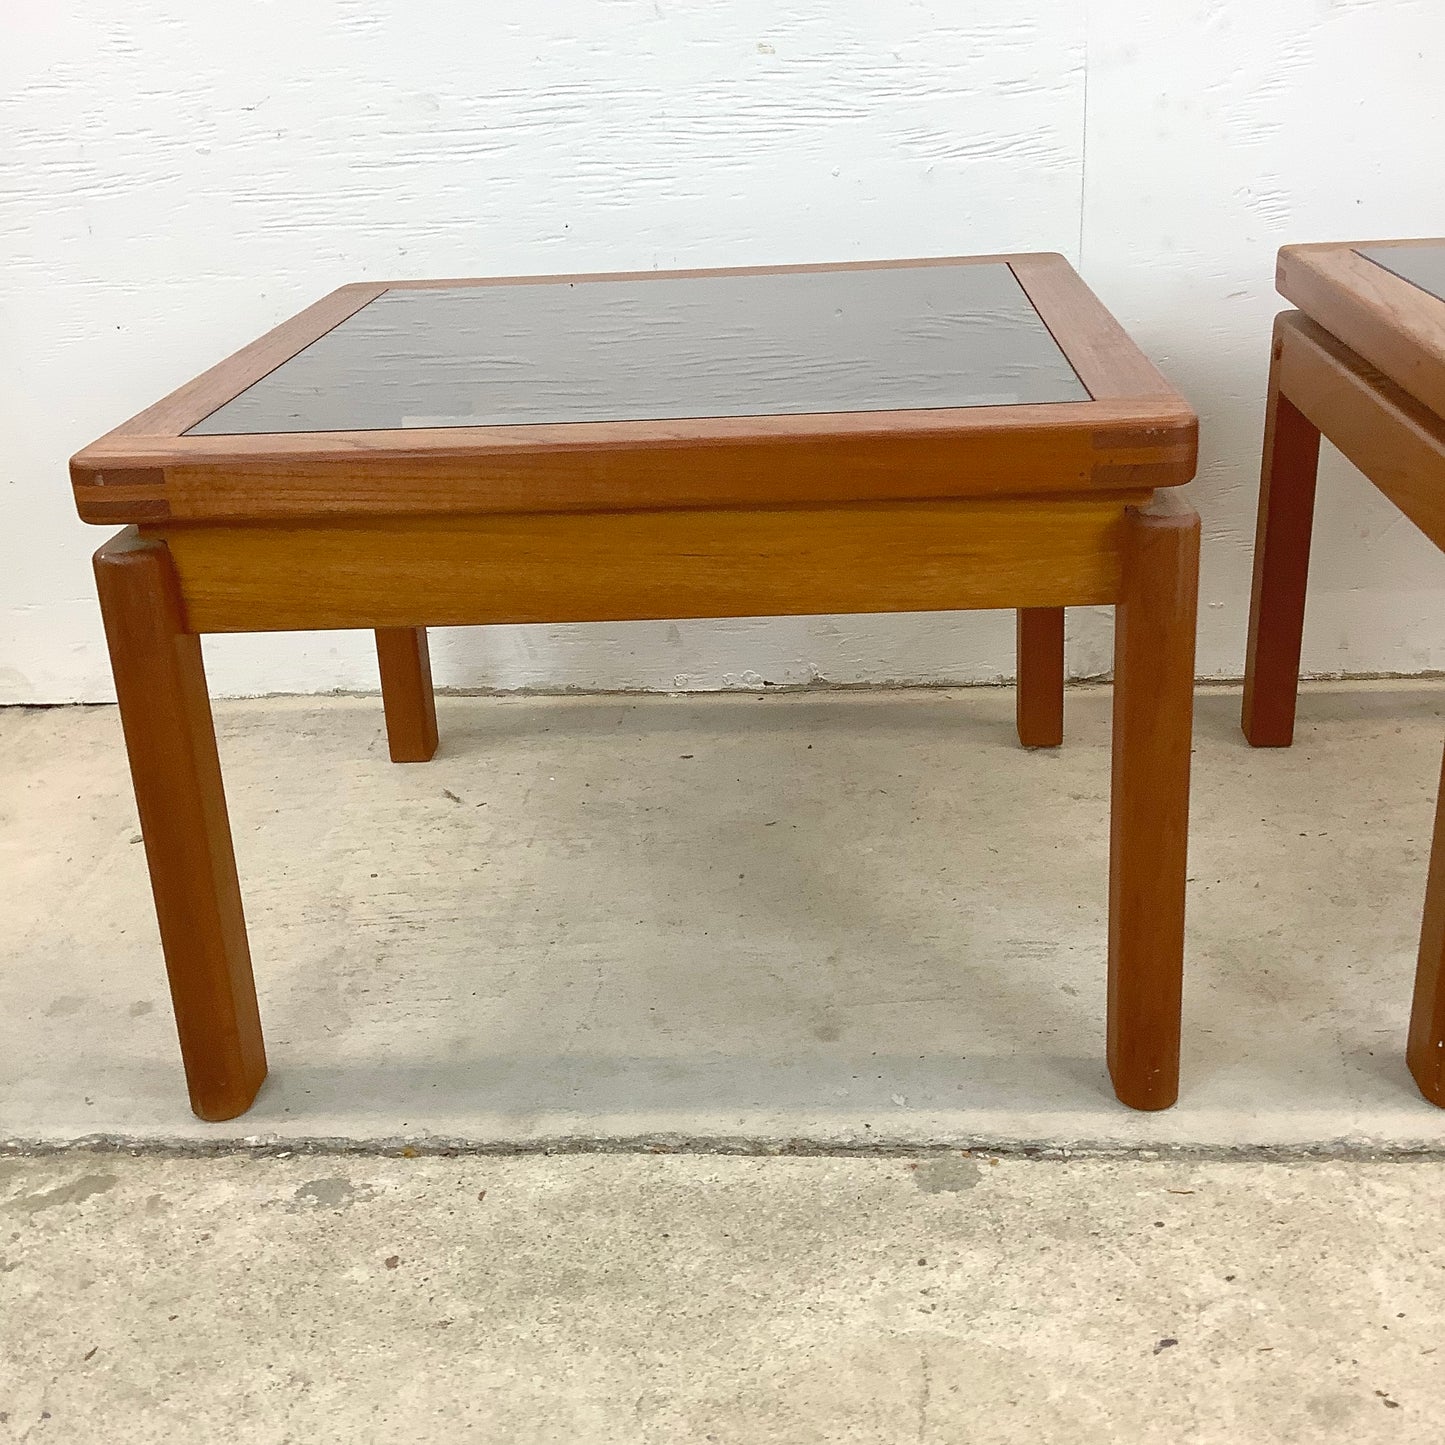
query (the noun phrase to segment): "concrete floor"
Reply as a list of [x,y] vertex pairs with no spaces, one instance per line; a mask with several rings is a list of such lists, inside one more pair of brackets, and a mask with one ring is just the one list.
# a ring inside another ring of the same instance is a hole
[[1445,1236],[1438,1227],[1445,1163],[1317,1161],[1306,1164],[1188,1161],[645,1157],[193,1159],[109,1154],[0,1161],[0,1440],[39,1442],[456,1442],[936,1442],[1241,1445],[1439,1442],[1445,1410]]
[[1235,690],[1200,693],[1183,1098],[1168,1114],[1134,1115],[1112,1101],[1102,1063],[1108,691],[1071,690],[1065,750],[1029,755],[1012,745],[1009,692],[442,700],[443,753],[426,767],[388,765],[376,699],[266,700],[217,707],[274,1075],[250,1116],[210,1127],[187,1113],[116,719],[106,708],[0,712],[0,873],[9,885],[0,955],[0,1198],[0,1441],[514,1442],[1195,1442],[1438,1441],[1445,1402],[1444,1116],[1416,1096],[1400,1058],[1442,735],[1438,683],[1309,687],[1294,751],[1252,754],[1237,735]]
[[1445,1116],[1417,1096],[1401,1060],[1440,750],[1445,689],[1435,682],[1307,687],[1295,749],[1253,753],[1238,735],[1236,689],[1199,695],[1183,1094],[1172,1112],[1135,1115],[1112,1099],[1103,1066],[1108,690],[1070,690],[1065,748],[1028,754],[1013,744],[1008,689],[692,697],[442,698],[442,751],[430,765],[388,763],[376,698],[287,699],[223,703],[216,708],[273,1073],[251,1113],[227,1125],[202,1125],[187,1110],[116,714],[104,707],[0,711],[0,871],[10,893],[0,945],[0,1140],[426,1140],[486,1147],[638,1140],[861,1147],[1024,1143],[1081,1146],[1445,1146]]

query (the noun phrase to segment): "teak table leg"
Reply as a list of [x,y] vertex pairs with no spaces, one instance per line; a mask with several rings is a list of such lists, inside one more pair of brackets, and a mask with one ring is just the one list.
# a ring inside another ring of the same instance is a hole
[[249,1108],[266,1074],[266,1060],[199,636],[186,631],[181,597],[166,544],[140,538],[132,530],[119,534],[95,554],[95,571],[192,1108],[203,1119],[223,1121]]
[[1423,1096],[1437,1106],[1445,1107],[1445,768],[1442,768],[1441,789],[1438,798],[1407,1050],[1407,1064]]
[[1145,510],[1127,509],[1122,592],[1116,611],[1110,858],[1108,993],[1108,1065],[1120,1101],[1139,1109],[1163,1109],[1175,1103],[1178,1091],[1188,812],[1200,518],[1191,508],[1164,491]]
[[1060,746],[1063,736],[1064,608],[1017,609],[1016,706],[1016,726],[1020,743],[1027,748],[1048,748]]
[[390,756],[393,762],[425,762],[432,758],[438,745],[438,732],[426,629],[422,628],[388,628],[376,630],[375,635]]
[[1242,728],[1251,746],[1288,747],[1293,737],[1320,438],[1320,432],[1279,390],[1277,376],[1280,341],[1275,339],[1276,359],[1271,371],[1259,501],[1242,715]]

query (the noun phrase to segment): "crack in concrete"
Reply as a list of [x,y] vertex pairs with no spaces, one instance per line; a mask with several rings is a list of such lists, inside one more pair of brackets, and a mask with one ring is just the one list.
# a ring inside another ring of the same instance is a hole
[[847,1141],[663,1135],[481,1140],[438,1137],[359,1139],[336,1137],[251,1137],[213,1140],[183,1137],[134,1137],[99,1134],[64,1140],[11,1138],[0,1142],[0,1159],[122,1153],[139,1156],[212,1157],[364,1156],[379,1157],[503,1157],[576,1154],[703,1155],[755,1157],[878,1158],[936,1159],[967,1156],[1054,1162],[1077,1159],[1186,1162],[1305,1163],[1333,1160],[1353,1162],[1445,1162],[1445,1143],[1383,1143],[1346,1139],[1313,1143],[1253,1145],[1170,1144],[1127,1145],[1114,1141],[1049,1144],[1003,1138],[977,1138],[927,1142]]

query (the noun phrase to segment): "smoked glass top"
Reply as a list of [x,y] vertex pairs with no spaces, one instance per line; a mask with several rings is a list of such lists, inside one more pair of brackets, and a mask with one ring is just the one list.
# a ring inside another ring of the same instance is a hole
[[1361,248],[1357,253],[1440,300],[1445,301],[1445,242],[1432,242],[1417,245]]
[[1088,394],[1006,263],[794,273],[388,290],[192,428],[188,435],[309,432],[854,412],[1088,401]]

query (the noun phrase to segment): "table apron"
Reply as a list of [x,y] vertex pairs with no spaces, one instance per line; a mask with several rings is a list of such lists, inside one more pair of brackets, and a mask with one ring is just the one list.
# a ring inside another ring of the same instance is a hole
[[1044,497],[788,508],[488,515],[454,518],[404,518],[321,525],[178,525],[142,527],[142,533],[166,541],[176,570],[188,629],[194,633],[891,612],[1110,604],[1120,593],[1125,508],[1148,504],[1148,491]]
[[1445,548],[1445,422],[1322,328],[1298,312],[1281,314],[1276,323],[1277,378],[1280,392],[1439,547]]

